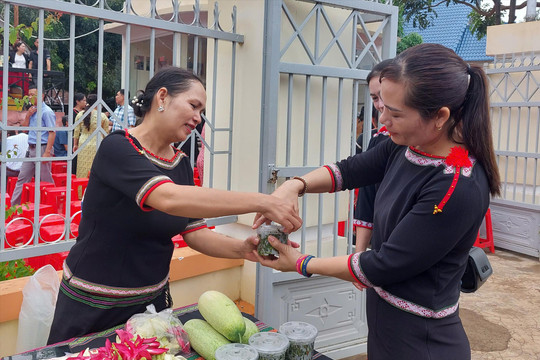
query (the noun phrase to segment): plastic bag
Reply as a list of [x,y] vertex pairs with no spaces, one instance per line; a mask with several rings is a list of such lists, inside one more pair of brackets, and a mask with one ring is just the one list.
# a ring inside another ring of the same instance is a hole
[[59,280],[57,271],[49,264],[40,268],[30,279],[23,289],[23,299],[19,315],[18,332],[16,350],[18,353],[45,346],[47,342],[54,314],[59,288]]
[[165,309],[158,313],[153,304],[147,306],[147,310],[143,313],[134,315],[127,321],[125,329],[134,336],[138,335],[144,338],[148,338],[157,337],[156,341],[159,341],[162,347],[170,349],[167,353],[174,355],[181,351],[184,353],[190,353],[190,346],[187,334],[183,328],[183,324],[172,312],[173,310],[169,308]]

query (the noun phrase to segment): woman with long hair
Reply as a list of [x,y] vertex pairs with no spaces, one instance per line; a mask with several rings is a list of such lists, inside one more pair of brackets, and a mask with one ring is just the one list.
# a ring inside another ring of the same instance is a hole
[[[260,258],[261,263],[283,271],[297,271],[303,275],[320,274],[354,282],[367,290],[368,360],[419,359],[466,360],[471,358],[470,346],[459,316],[460,282],[466,267],[469,251],[475,241],[480,225],[489,206],[490,195],[499,195],[500,180],[494,152],[489,113],[487,80],[482,68],[469,65],[448,48],[435,44],[420,44],[399,54],[380,74],[381,95],[385,107],[380,119],[391,137],[366,152],[318,169],[306,175],[285,182],[272,194],[278,198],[295,199],[299,194],[341,191],[380,182],[375,202],[374,227],[370,250],[339,257],[320,258],[304,255],[287,245],[282,245],[273,238],[270,242],[281,252],[278,259]],[[257,216],[254,227],[268,219],[263,216]]]
[[[75,120],[76,126],[74,132],[74,142],[73,151],[75,152],[81,146],[81,150],[77,156],[77,169],[76,174],[77,178],[87,178],[89,174],[96,152],[97,144],[97,137],[99,136],[103,137],[103,135],[98,134],[91,138],[98,127],[101,127],[105,133],[108,133],[108,120],[105,114],[101,113],[98,121],[98,116],[97,107],[91,110],[93,111],[85,111],[78,114]],[[89,109],[97,102],[97,94],[90,94],[87,99],[87,105]],[[89,142],[86,145],[85,142],[90,138]]]

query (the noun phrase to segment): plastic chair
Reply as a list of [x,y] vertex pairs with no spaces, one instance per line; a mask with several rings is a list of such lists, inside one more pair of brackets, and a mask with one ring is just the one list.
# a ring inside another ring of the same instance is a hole
[[480,237],[480,231],[479,231],[475,242],[473,246],[483,248],[489,248],[490,252],[494,254],[495,250],[493,236],[493,234],[491,216],[490,210],[489,207],[485,215],[485,221],[486,237],[484,238]]
[[[34,203],[28,203],[23,206],[21,217],[28,219],[32,221],[34,217],[34,213],[35,205]],[[39,207],[39,215],[45,215],[54,213],[52,205],[40,204]]]
[[11,196],[15,188],[18,177],[8,177],[6,189],[7,193]]
[[88,185],[89,178],[76,178],[72,180],[72,187],[77,190],[76,191],[77,196],[76,198],[80,200],[82,197]]
[[51,173],[54,174],[65,174],[67,170],[67,162],[63,161],[53,161],[51,165]]
[[[55,186],[59,187],[62,186],[66,186],[68,174],[64,173],[58,174],[59,173],[55,174],[53,172],[52,176],[55,184]],[[71,177],[71,179],[75,179],[77,177],[73,174],[69,174]]]
[[[42,194],[42,203],[45,204],[53,206],[53,212],[61,214],[65,213],[66,196],[67,190],[65,186],[61,187],[50,187],[43,189]],[[72,189],[72,196],[71,194],[72,199],[77,197],[76,189]]]
[[175,248],[179,248],[186,247],[188,246],[184,239],[183,239],[182,235],[178,234],[179,235],[176,235],[171,239],[173,243]]
[[26,245],[31,244],[34,236],[32,223],[30,220],[26,219],[15,218],[6,224],[5,231],[5,249],[10,248],[21,247]]
[[5,198],[6,208],[12,207],[11,206],[11,198],[10,194],[7,193],[5,196]]
[[[21,203],[34,202],[35,202],[35,182],[29,182],[31,183],[27,183],[23,184],[23,187],[21,195]],[[49,187],[53,187],[56,185],[55,184],[47,182],[41,182],[40,185],[40,192],[45,188]]]

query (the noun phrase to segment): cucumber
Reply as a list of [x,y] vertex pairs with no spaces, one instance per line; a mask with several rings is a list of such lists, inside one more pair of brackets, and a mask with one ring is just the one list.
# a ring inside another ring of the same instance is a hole
[[216,291],[207,291],[201,295],[198,302],[198,307],[199,311],[205,320],[216,330],[226,338],[233,342],[240,342],[241,337],[244,333],[246,328],[244,318],[235,303],[223,293]]
[[215,360],[215,351],[222,346],[230,343],[227,339],[213,328],[206,321],[199,319],[190,319],[184,325],[184,330],[187,332],[191,346],[200,356],[207,360]]
[[254,334],[259,332],[259,330],[256,324],[250,320],[244,317],[244,321],[246,325],[246,329],[244,333],[241,337],[240,339],[240,343],[245,344],[249,344],[249,338]]

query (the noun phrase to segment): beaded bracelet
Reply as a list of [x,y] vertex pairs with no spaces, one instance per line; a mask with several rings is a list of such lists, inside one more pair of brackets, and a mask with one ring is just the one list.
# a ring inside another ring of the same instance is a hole
[[302,197],[306,192],[308,187],[305,179],[301,177],[296,176],[292,178],[301,181],[303,184],[303,190],[298,193],[298,197]]

